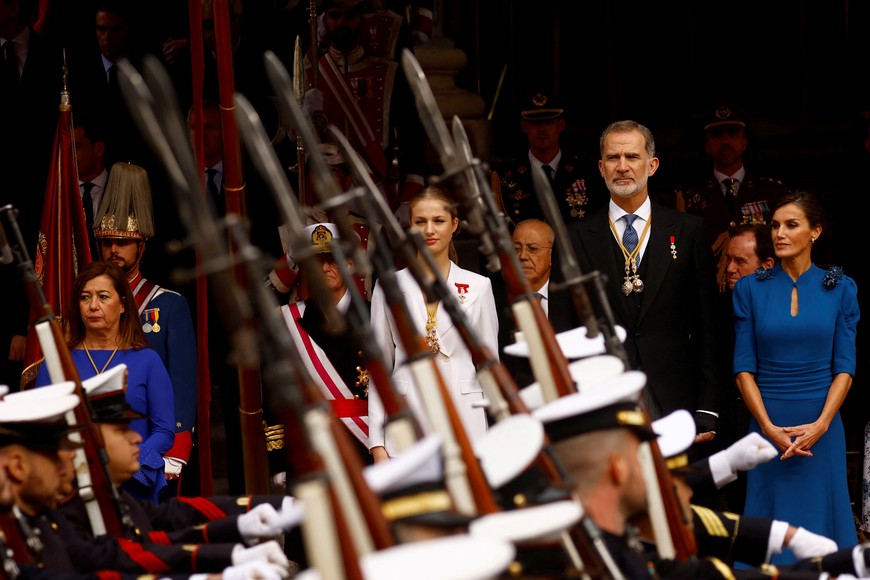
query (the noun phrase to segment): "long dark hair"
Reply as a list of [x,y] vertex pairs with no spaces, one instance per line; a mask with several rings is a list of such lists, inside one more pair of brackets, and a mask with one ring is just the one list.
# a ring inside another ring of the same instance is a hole
[[76,312],[66,320],[67,341],[69,348],[75,348],[84,342],[87,332],[79,310],[80,297],[84,287],[90,280],[104,275],[109,277],[115,290],[120,297],[124,310],[120,317],[119,323],[118,346],[122,349],[139,348],[148,346],[147,340],[140,324],[137,306],[123,270],[112,262],[106,261],[94,261],[82,269],[76,278],[71,295],[70,304],[76,304]]

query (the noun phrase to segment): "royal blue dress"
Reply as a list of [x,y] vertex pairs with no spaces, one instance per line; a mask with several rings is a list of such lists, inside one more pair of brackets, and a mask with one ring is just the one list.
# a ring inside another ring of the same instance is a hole
[[[814,422],[823,408],[834,375],[845,372],[854,375],[856,367],[856,328],[859,317],[856,285],[852,279],[841,274],[834,276],[814,265],[794,283],[778,264],[765,274],[754,274],[740,278],[733,291],[736,338],[733,371],[753,373],[769,417],[776,426],[792,426]],[[841,418],[838,412],[826,432],[812,448],[813,457],[795,456],[783,461],[776,458],[749,471],[744,514],[778,519],[833,539],[842,548],[854,546],[858,540],[848,492],[845,436]],[[796,560],[791,552],[786,550],[772,558],[772,564],[783,564]],[[797,288],[799,309],[797,317],[790,314],[792,289]],[[750,422],[751,431],[762,432],[753,416]]]
[[[139,460],[142,468],[123,487],[137,498],[157,502],[159,490],[166,486],[163,456],[173,445],[175,430],[174,396],[171,380],[159,356],[153,349],[145,347],[138,349],[118,350],[107,369],[125,363],[128,370],[126,400],[132,409],[144,415],[148,419],[134,420],[131,425],[142,437]],[[72,349],[70,352],[82,381],[97,375],[84,349]],[[90,350],[94,363],[101,369],[109,359],[113,350]],[[35,384],[39,387],[51,384],[46,365],[41,365]]]

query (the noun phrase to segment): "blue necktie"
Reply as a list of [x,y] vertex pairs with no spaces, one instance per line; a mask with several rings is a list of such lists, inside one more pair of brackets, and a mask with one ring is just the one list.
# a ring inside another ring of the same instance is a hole
[[623,216],[626,223],[626,227],[622,239],[623,245],[630,255],[637,246],[638,240],[638,234],[632,224],[636,220],[638,216],[633,214],[628,214]]

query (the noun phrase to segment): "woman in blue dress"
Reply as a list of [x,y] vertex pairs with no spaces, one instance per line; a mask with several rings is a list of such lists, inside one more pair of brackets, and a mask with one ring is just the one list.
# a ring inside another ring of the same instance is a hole
[[[857,537],[847,484],[845,437],[839,410],[851,386],[856,366],[856,328],[859,317],[856,283],[835,266],[826,271],[812,264],[811,250],[823,230],[824,216],[819,200],[805,191],[786,194],[776,203],[771,223],[774,246],[779,263],[771,269],[741,278],[733,289],[736,337],[734,363],[737,385],[751,413],[750,430],[764,434],[781,452],[780,458],[754,468],[748,474],[745,514],[781,520],[835,540],[841,549],[857,544]],[[789,552],[773,558],[774,565],[794,560]]]
[[[175,431],[174,399],[171,380],[158,354],[149,347],[140,324],[135,301],[123,271],[112,262],[96,261],[83,268],[76,279],[72,295],[79,312],[67,314],[67,340],[71,355],[82,380],[86,380],[122,363],[126,365],[128,371],[126,397],[129,406],[148,418],[134,421],[130,424],[142,437],[139,460],[141,467],[132,480],[124,484],[124,488],[137,498],[157,502],[160,489],[166,485],[163,454],[172,447]],[[36,381],[37,387],[52,384],[47,367],[44,363],[40,368]]]

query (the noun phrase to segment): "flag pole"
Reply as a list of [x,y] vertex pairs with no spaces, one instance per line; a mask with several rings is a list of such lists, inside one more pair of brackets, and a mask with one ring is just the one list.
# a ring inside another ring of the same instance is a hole
[[[197,457],[199,469],[199,485],[200,495],[208,497],[214,495],[214,488],[212,468],[210,411],[211,399],[211,384],[209,358],[208,321],[208,281],[206,276],[199,274],[196,278],[196,324],[197,346],[197,410],[196,433]],[[204,192],[204,170],[203,111],[204,57],[201,0],[189,0],[189,30],[193,97],[191,116],[193,131],[193,148]],[[197,271],[201,270],[201,259],[198,248],[196,254]]]
[[[224,188],[226,196],[227,214],[236,214],[244,220],[247,216],[245,189],[241,160],[241,150],[235,118],[233,55],[233,41],[231,36],[228,0],[214,0],[214,19],[218,74],[224,172]],[[251,494],[268,494],[270,489],[265,433],[263,427],[263,414],[259,372],[258,368],[239,364],[238,368],[239,388],[239,406],[246,493]],[[240,268],[236,268],[235,277],[243,289],[248,286],[247,276]],[[236,251],[230,242],[230,252]]]

